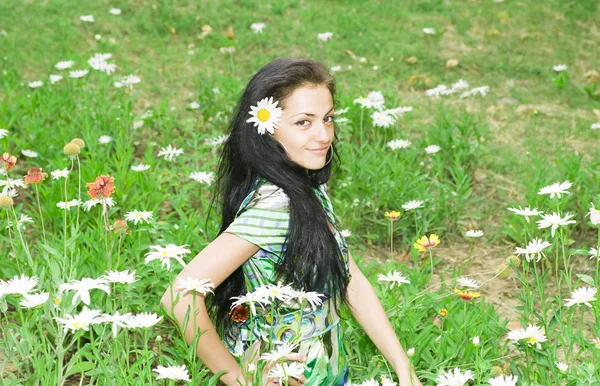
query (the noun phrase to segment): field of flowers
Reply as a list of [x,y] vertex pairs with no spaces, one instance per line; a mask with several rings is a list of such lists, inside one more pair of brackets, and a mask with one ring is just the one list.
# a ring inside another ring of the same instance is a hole
[[[597,43],[600,39],[600,4],[595,1],[481,1],[326,2],[291,0],[257,2],[129,1],[113,3],[84,1],[0,2],[0,377],[2,385],[77,385],[218,384],[218,375],[210,374],[158,304],[161,296],[180,270],[217,235],[219,214],[211,207],[213,178],[230,114],[244,85],[258,68],[281,56],[301,56],[323,61],[336,76],[338,87],[335,116],[342,166],[329,183],[330,196],[353,255],[373,284],[423,385],[600,385],[600,302],[596,301],[600,278],[600,66]],[[353,385],[393,385],[395,374],[346,309],[344,324]],[[199,282],[175,283],[184,291],[206,289]]]

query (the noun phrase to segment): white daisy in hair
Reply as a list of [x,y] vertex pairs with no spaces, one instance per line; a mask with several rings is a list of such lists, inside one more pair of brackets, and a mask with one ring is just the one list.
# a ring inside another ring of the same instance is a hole
[[251,111],[248,113],[252,116],[245,122],[254,123],[254,127],[257,127],[258,133],[263,135],[266,131],[274,135],[274,130],[279,127],[279,121],[282,114],[282,108],[277,106],[280,101],[274,101],[272,97],[264,98],[258,102],[256,106],[251,106]]

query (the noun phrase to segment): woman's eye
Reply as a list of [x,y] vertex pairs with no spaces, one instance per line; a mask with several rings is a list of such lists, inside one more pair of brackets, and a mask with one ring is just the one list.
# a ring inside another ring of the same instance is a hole
[[303,120],[296,122],[296,125],[302,126],[306,126],[311,123],[310,122],[309,120]]
[[334,120],[334,116],[328,116],[327,118],[326,116],[327,123],[333,123],[335,119]]

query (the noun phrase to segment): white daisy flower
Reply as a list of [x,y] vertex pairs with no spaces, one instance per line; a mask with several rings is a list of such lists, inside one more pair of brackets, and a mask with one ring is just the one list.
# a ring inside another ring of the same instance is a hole
[[589,253],[590,257],[590,259],[597,258],[599,261],[600,259],[600,255],[599,251],[595,248],[591,248],[588,253]]
[[28,86],[33,89],[37,88],[42,87],[44,83],[41,81],[33,81],[28,83]]
[[600,129],[600,122],[595,122],[597,123],[594,123],[589,127],[593,130]]
[[46,303],[49,297],[49,293],[45,292],[40,292],[42,293],[34,294],[25,294],[23,299],[21,300],[20,305],[25,308],[34,308],[42,305]]
[[573,217],[573,214],[566,213],[564,218],[561,218],[558,213],[553,213],[550,215],[542,215],[542,220],[537,221],[538,225],[538,229],[543,229],[548,227],[552,227],[551,232],[552,237],[554,237],[555,231],[559,226],[565,226],[569,224],[573,224],[577,222],[574,220],[570,220],[571,217]]
[[175,161],[175,158],[180,155],[184,153],[184,150],[179,148],[173,147],[169,144],[165,149],[165,147],[161,148],[160,153],[159,151],[158,156],[163,156],[166,161],[171,161],[171,162]]
[[359,386],[379,386],[379,382],[373,378],[371,379],[363,381],[361,384],[357,385]]
[[333,37],[333,33],[331,32],[323,32],[325,33],[321,33],[317,34],[317,39],[323,42],[325,42],[329,40]]
[[342,237],[347,238],[351,236],[352,234],[350,230],[346,229],[345,229],[340,232],[340,233]]
[[89,71],[86,69],[82,69],[84,70],[80,70],[70,71],[69,73],[69,77],[74,78],[81,78],[88,74]]
[[8,281],[3,285],[3,289],[4,295],[19,294],[24,296],[30,293],[38,285],[39,279],[35,276],[29,277],[24,274],[22,274],[19,278],[18,274]]
[[395,270],[391,272],[386,274],[378,274],[378,282],[383,283],[387,283],[390,285],[390,289],[393,289],[396,284],[399,288],[403,283],[410,284],[410,281],[399,272]]
[[251,292],[245,293],[247,294],[235,297],[232,297],[231,300],[236,300],[231,304],[231,309],[232,309],[242,304],[250,304],[250,309],[253,314],[256,314],[256,309],[255,305],[257,304],[264,308],[265,305],[271,304],[271,302],[263,291],[257,291]]
[[262,33],[264,29],[265,27],[266,29],[266,24],[261,22],[257,23],[253,23],[251,26],[251,28],[254,32],[255,33]]
[[226,53],[233,54],[235,51],[235,47],[231,46],[232,47],[223,47],[219,48],[220,53],[223,54],[228,54]]
[[412,143],[408,140],[398,139],[397,140],[393,140],[387,143],[387,146],[391,148],[393,150],[400,149],[404,149],[410,147]]
[[102,72],[104,72],[109,75],[115,72],[116,68],[116,64],[112,63],[108,63],[107,60],[111,58],[113,54],[96,54],[88,60],[88,64],[95,70]]
[[540,259],[546,255],[543,252],[544,249],[552,245],[550,242],[543,241],[539,238],[535,238],[524,248],[516,248],[515,254],[518,255],[525,254],[526,258],[528,262],[535,258],[537,263]]
[[131,74],[121,79],[121,80],[114,83],[115,87],[120,88],[125,86],[131,88],[129,89],[133,89],[133,85],[137,84],[141,82],[141,78],[135,75]]
[[333,66],[330,68],[331,72],[337,72],[342,70],[342,67],[339,65],[335,65],[337,66]]
[[556,72],[560,72],[568,70],[567,69],[567,65],[563,64],[561,64],[553,66],[553,70]]
[[133,316],[126,320],[127,326],[129,328],[149,328],[154,326],[160,322],[163,318],[162,316],[158,317],[157,313],[141,313]]
[[120,15],[122,13],[121,9],[117,8],[111,8],[110,10],[109,8],[109,13],[113,15]]
[[192,252],[190,250],[185,248],[188,245],[181,246],[177,246],[173,244],[169,244],[164,247],[157,245],[153,245],[149,247],[155,250],[145,254],[146,258],[145,260],[145,264],[148,264],[149,262],[157,259],[161,261],[161,267],[167,266],[167,269],[170,270],[170,263],[171,259],[174,259],[184,267],[188,266],[183,260],[183,256]]
[[200,108],[200,104],[199,103],[195,101],[195,102],[190,103],[189,106],[190,109],[198,109]]
[[437,145],[429,145],[424,149],[427,154],[433,154],[439,152],[441,149],[441,147]]
[[51,84],[54,84],[58,82],[63,79],[63,76],[61,75],[50,74],[49,77]]
[[277,347],[269,353],[265,353],[261,355],[260,359],[270,363],[279,361],[279,359],[284,358],[292,353],[297,346],[297,344],[292,344],[285,342]]
[[105,272],[107,273],[101,277],[106,282],[112,283],[129,284],[133,283],[137,281],[136,274],[135,270],[131,272],[128,270],[120,271],[113,270]]
[[82,203],[81,201],[77,199],[73,199],[73,200],[67,202],[63,202],[63,201],[57,203],[56,206],[59,208],[64,209],[68,211],[73,207],[81,205]]
[[214,173],[212,172],[193,172],[190,174],[190,178],[196,181],[207,185],[211,185],[214,179]]
[[4,137],[8,136],[9,132],[8,130],[4,129],[0,129],[0,139],[4,138]]
[[133,129],[138,129],[142,127],[143,127],[144,123],[144,121],[142,120],[138,120],[134,121],[133,125]]
[[103,204],[104,203],[108,208],[112,208],[115,204],[115,200],[111,197],[106,197],[108,198],[96,199],[92,199],[88,200],[81,205],[83,206],[85,211],[90,211],[91,208],[99,204]]
[[289,300],[293,300],[296,303],[298,307],[301,307],[303,302],[306,301],[309,306],[313,309],[313,311],[323,304],[324,295],[313,291],[307,292],[301,290],[299,291],[293,291],[292,298]]
[[156,368],[151,371],[158,373],[157,379],[167,379],[176,381],[179,380],[191,382],[188,372],[188,370],[185,365],[177,366],[171,366],[165,367],[160,365]]
[[247,112],[252,116],[245,122],[254,123],[254,127],[257,127],[258,134],[264,134],[266,130],[269,134],[274,134],[274,130],[279,127],[279,121],[282,114],[282,108],[277,106],[279,102],[277,101],[273,101],[273,97],[265,98],[259,101],[256,106],[251,106],[251,111]]
[[64,292],[68,290],[72,290],[76,291],[74,296],[72,300],[72,304],[75,305],[77,301],[77,299],[81,299],[83,303],[89,306],[90,302],[90,296],[89,291],[93,289],[98,289],[103,291],[108,294],[110,294],[110,288],[106,285],[106,281],[102,278],[98,279],[87,278],[83,278],[80,280],[72,280],[71,283],[64,283],[59,286],[59,291],[60,293]]
[[409,348],[406,352],[406,355],[410,358],[414,356],[415,352],[415,348],[413,347]]
[[195,292],[205,297],[208,293],[212,293],[215,287],[213,283],[208,279],[198,279],[187,276],[189,277],[179,278],[177,282],[175,289],[182,292],[182,296],[189,292]]
[[302,376],[305,370],[305,366],[299,362],[285,362],[282,364],[278,364],[269,371],[268,376],[269,377],[279,378],[282,383],[287,382],[289,378],[298,378]]
[[[32,223],[34,222],[32,218],[28,215],[20,214],[20,216],[17,220],[17,227],[21,230],[25,230],[26,228],[25,224],[28,223]],[[9,220],[6,227],[7,229],[13,226],[13,223]]]
[[562,183],[555,183],[551,185],[541,188],[537,195],[549,194],[551,199],[555,197],[561,198],[561,194],[571,194],[567,189],[571,188],[573,184],[567,180]]
[[439,96],[449,95],[453,94],[456,90],[457,89],[452,89],[443,84],[439,85],[434,88],[426,90],[426,95],[438,99],[441,97]]
[[388,128],[393,126],[396,122],[396,117],[383,111],[376,111],[372,113],[371,117],[373,121],[373,125],[376,127]]
[[81,21],[93,23],[95,20],[93,15],[83,15],[79,17]]
[[453,372],[449,371],[442,370],[441,374],[436,378],[436,386],[462,386],[466,384],[470,380],[474,379],[471,370],[466,370],[463,374],[459,368],[455,368]]
[[567,364],[563,362],[555,362],[555,364],[558,370],[563,374],[567,372],[569,368]]
[[484,234],[485,233],[481,230],[468,230],[465,234],[466,237],[477,238],[482,237]]
[[74,62],[70,60],[68,61],[61,61],[56,64],[55,67],[58,70],[64,70],[70,68],[74,65]]
[[474,289],[479,288],[480,285],[476,280],[465,277],[461,277],[457,279],[457,285],[463,288],[472,288]]
[[101,312],[100,310],[91,310],[85,305],[83,309],[79,314],[73,315],[65,315],[65,318],[56,317],[54,318],[57,322],[63,326],[65,332],[70,329],[73,333],[78,330],[82,330],[89,331],[89,326],[97,322],[97,318]]
[[294,297],[296,293],[291,286],[278,283],[277,285],[271,284],[264,286],[259,287],[256,291],[262,292],[266,297],[272,301],[276,299],[283,302],[287,301],[293,297]]
[[53,179],[67,178],[70,172],[69,170],[65,168],[66,169],[60,170],[58,170],[58,169],[51,172],[51,175]]
[[380,91],[372,91],[365,97],[360,97],[354,100],[354,104],[359,104],[363,108],[374,108],[381,111],[384,107],[385,99],[383,95]]
[[131,167],[131,170],[138,172],[146,171],[146,170],[150,169],[150,165],[144,164],[145,163],[141,163],[137,165]]
[[479,336],[475,336],[472,340],[473,345],[476,347],[480,346],[480,340]]
[[462,79],[460,79],[460,80],[451,85],[451,89],[459,91],[457,90],[467,89],[469,86],[468,82]]
[[541,349],[541,343],[548,341],[541,327],[536,326],[531,324],[525,329],[521,329],[509,331],[506,337],[514,342],[512,343],[516,343],[520,341],[525,341],[526,344],[531,345],[535,345],[537,349]]
[[592,225],[600,225],[600,210],[599,210],[595,208],[593,203],[589,203],[591,204],[591,209],[590,207],[588,214],[585,216],[589,215],[590,216],[590,220]]
[[488,380],[490,386],[517,386],[518,377],[517,376],[509,375],[500,375],[494,378]]
[[489,91],[489,86],[479,86],[481,87],[472,88],[471,90],[464,92],[460,95],[460,98],[464,98],[475,95],[479,94],[482,96],[486,96]]
[[427,28],[423,28],[422,31],[425,34],[432,35],[436,34],[435,29],[430,27],[425,27]]
[[125,328],[129,327],[128,321],[132,318],[132,314],[128,313],[121,315],[119,311],[117,311],[112,315],[106,313],[100,316],[95,319],[94,323],[112,323],[113,338],[117,337],[118,328]]
[[589,307],[593,307],[589,302],[597,300],[595,296],[597,292],[597,289],[592,287],[581,287],[571,293],[571,298],[566,300],[565,306],[570,307],[576,304],[584,304]]
[[508,208],[508,210],[518,215],[524,216],[526,220],[528,223],[530,222],[529,217],[536,216],[543,214],[543,212],[538,210],[537,208],[531,209],[529,206],[522,210],[520,206],[518,207],[520,208]]
[[100,137],[98,141],[99,141],[100,144],[106,144],[110,143],[113,139],[113,138],[107,135],[104,135]]
[[402,208],[406,211],[414,210],[419,208],[423,208],[424,201],[414,200],[412,200],[407,202],[402,205]]
[[153,218],[153,212],[151,211],[144,211],[132,210],[134,211],[130,211],[125,214],[125,220],[129,221],[133,221],[136,225],[142,222],[143,220],[147,225]]
[[228,135],[223,135],[212,139],[208,139],[204,142],[207,144],[213,146],[218,146],[224,143],[229,137]]

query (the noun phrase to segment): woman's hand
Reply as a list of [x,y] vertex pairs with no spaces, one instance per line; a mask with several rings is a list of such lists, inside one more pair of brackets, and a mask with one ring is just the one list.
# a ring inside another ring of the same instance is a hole
[[[282,361],[280,360],[276,362],[267,362],[262,371],[261,378],[264,382],[262,386],[279,386],[283,384],[278,377],[267,377],[272,368]],[[251,363],[255,369],[258,368],[257,364],[260,357],[260,350],[261,342],[257,341],[253,345],[247,358],[252,359],[252,360],[245,359],[243,368],[248,369]],[[306,356],[299,353],[293,352],[282,358],[284,362],[291,361],[306,362]],[[288,377],[288,386],[300,386],[306,384],[306,379],[303,374],[298,378]],[[248,374],[248,380],[246,384],[248,386],[257,386],[252,381],[253,374]]]

